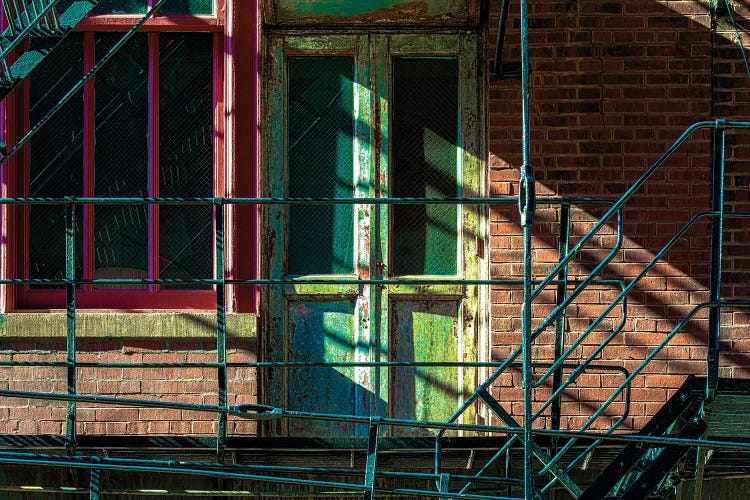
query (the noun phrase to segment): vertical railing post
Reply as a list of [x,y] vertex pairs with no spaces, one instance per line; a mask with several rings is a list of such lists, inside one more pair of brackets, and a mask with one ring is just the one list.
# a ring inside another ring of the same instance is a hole
[[[570,204],[565,201],[561,204],[560,215],[560,224],[558,248],[558,259],[562,260],[567,254],[569,250],[569,241],[571,210]],[[562,309],[555,320],[555,332],[554,361],[559,360],[563,355],[565,348],[564,336],[565,330],[566,311]],[[558,281],[556,302],[558,306],[564,302],[567,293],[568,265],[562,267],[557,277]],[[551,429],[560,430],[562,393],[553,400],[551,407]],[[562,383],[563,369],[562,365],[553,372],[552,390],[553,394],[558,391]],[[551,439],[552,450],[556,452],[559,438],[556,436]]]
[[[100,500],[101,476],[101,469],[91,469],[90,471],[89,500]],[[98,457],[94,457],[95,462],[99,461]]]
[[[218,199],[214,201],[216,234],[215,235],[216,242],[215,255],[215,273],[219,282],[216,286],[216,345],[217,353],[218,405],[225,408],[227,404],[227,370],[226,347],[226,312],[225,307],[226,284],[225,261],[224,206],[224,199]],[[218,413],[216,452],[218,460],[222,460],[227,440],[227,413]]]
[[[75,325],[76,308],[75,303],[76,286],[75,265],[75,215],[76,205],[71,199],[65,205],[65,218],[66,222],[65,241],[66,263],[66,317],[67,377],[67,393],[74,396],[76,392],[76,364]],[[76,401],[69,401],[67,405],[66,428],[66,448],[69,453],[73,453],[76,445]]]
[[713,400],[718,382],[721,321],[721,309],[720,304],[721,296],[724,217],[724,181],[725,159],[725,129],[717,124],[713,131],[712,142],[713,147],[712,162],[711,209],[715,214],[712,218],[711,228],[710,273],[710,282],[709,286],[710,300],[713,304],[709,311],[708,338],[706,364],[706,402],[709,406]]
[[500,13],[498,21],[497,35],[496,39],[495,54],[493,65],[493,73],[497,75],[499,73],[503,70],[502,65],[502,54],[503,50],[507,23],[510,0],[501,0],[500,7]]
[[522,128],[522,163],[519,182],[519,210],[523,236],[524,274],[523,272],[524,285],[523,304],[521,314],[521,332],[524,423],[523,424],[524,452],[524,484],[525,498],[529,499],[534,497],[534,484],[532,420],[532,354],[531,350],[532,336],[531,326],[532,272],[532,227],[535,209],[535,195],[533,170],[531,162],[531,151],[529,87],[528,0],[521,0],[520,10],[521,38]]
[[377,465],[379,442],[379,433],[381,421],[381,417],[376,416],[371,417],[369,435],[368,447],[365,474],[365,480],[364,484],[369,490],[364,493],[362,497],[363,500],[372,500],[375,496],[375,482]]

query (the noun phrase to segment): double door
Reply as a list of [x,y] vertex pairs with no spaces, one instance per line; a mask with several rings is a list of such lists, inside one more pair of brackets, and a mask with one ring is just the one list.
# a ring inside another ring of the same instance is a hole
[[[460,280],[480,278],[482,234],[478,206],[434,203],[387,204],[356,202],[357,198],[447,198],[479,196],[482,184],[482,146],[476,33],[428,34],[268,35],[264,58],[263,173],[266,196],[312,199],[311,204],[269,205],[264,212],[264,274],[290,283],[265,287],[263,298],[263,352],[266,360],[308,364],[268,370],[263,384],[266,402],[292,410],[347,415],[375,415],[431,421],[446,420],[477,383],[476,369],[457,366],[374,366],[371,362],[456,362],[477,360],[479,344],[481,287],[464,285]],[[276,425],[271,434],[346,436],[366,434],[366,426],[345,421],[290,420]],[[426,433],[420,429],[392,427],[391,435]],[[356,280],[395,280],[399,283],[355,284]],[[333,204],[319,201],[332,198],[348,200]],[[319,283],[339,279],[341,283]]]

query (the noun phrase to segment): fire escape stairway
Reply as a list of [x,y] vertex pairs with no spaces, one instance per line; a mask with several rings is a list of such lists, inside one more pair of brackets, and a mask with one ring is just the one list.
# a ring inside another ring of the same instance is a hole
[[[578,498],[585,500],[608,498],[617,498],[634,500],[660,495],[660,486],[671,487],[671,474],[679,462],[689,451],[690,447],[677,444],[662,445],[645,441],[627,443],[610,463],[600,472]],[[666,437],[684,439],[698,439],[706,432],[707,424],[701,416],[703,397],[703,391],[697,390],[700,386],[696,377],[690,376],[681,387],[665,404],[640,431],[637,435],[652,438]]]
[[[96,5],[99,0],[2,0],[3,13],[6,26],[0,37],[0,99],[5,98],[63,39]],[[24,51],[16,57],[18,51]]]

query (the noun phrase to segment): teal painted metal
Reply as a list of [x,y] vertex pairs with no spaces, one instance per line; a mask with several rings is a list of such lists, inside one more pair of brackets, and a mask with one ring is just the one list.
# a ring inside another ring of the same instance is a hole
[[[732,7],[729,0],[723,0],[723,3],[726,8],[725,13],[728,14],[732,23],[735,35],[740,48],[740,52],[742,56],[748,77],[750,79],[750,64],[746,55],[744,45],[738,29],[736,21],[734,16]],[[717,15],[719,12],[718,3],[721,3],[722,0],[716,0],[718,6],[713,10]]]
[[375,483],[377,464],[380,423],[380,417],[373,417],[371,420],[368,445],[365,478],[365,485],[371,489],[363,495],[363,500],[371,500],[375,495]]
[[[289,419],[339,421],[369,424],[371,417],[342,414],[319,413],[288,410],[271,406],[255,404],[221,407],[214,405],[167,402],[110,397],[6,390],[0,390],[0,397],[6,397],[56,401],[73,401],[89,403],[176,409],[213,413],[222,412],[249,420]],[[626,443],[631,442],[640,442],[650,445],[702,446],[719,449],[732,449],[750,451],[750,443],[717,439],[682,439],[669,436],[643,436],[631,434],[603,434],[596,432],[561,430],[535,429],[534,435],[549,437],[556,436],[572,439],[595,439],[604,442]],[[381,417],[381,426],[408,426],[429,429],[462,430],[505,434],[522,436],[524,431],[523,427],[493,425],[448,423]],[[673,337],[683,325],[699,311],[713,304],[707,303],[696,308],[668,337]],[[622,384],[628,385],[638,373],[634,372]],[[750,303],[743,303],[743,307],[750,307]],[[659,349],[665,347],[660,344]]]
[[[214,205],[215,213],[215,268],[216,277],[220,282],[216,287],[216,338],[217,360],[218,402],[218,406],[223,407],[227,406],[227,360],[226,337],[226,283],[225,260],[224,203],[218,202]],[[222,461],[227,441],[227,414],[219,412],[218,416],[216,446],[217,460]]]
[[530,106],[529,98],[530,86],[529,73],[528,0],[520,0],[521,74],[522,140],[522,163],[519,175],[519,211],[523,237],[523,274],[524,278],[523,293],[523,303],[521,311],[521,349],[523,362],[522,373],[524,432],[523,438],[524,448],[524,497],[531,500],[535,495],[534,449],[532,395],[532,347],[533,337],[531,321],[532,317],[532,239],[532,228],[535,211],[535,182],[532,164]]
[[[563,258],[569,252],[569,244],[571,217],[570,204],[562,203],[560,210],[560,226],[558,246],[558,259]],[[565,309],[562,309],[555,322],[555,334],[554,359],[557,360],[563,357],[565,334]],[[560,429],[562,394],[550,397],[551,402],[551,429]],[[556,299],[558,306],[564,302],[568,286],[568,270],[565,266],[558,275],[557,294]],[[552,385],[553,395],[561,388],[563,374],[561,366],[554,371]],[[550,449],[555,450],[557,446],[557,440],[553,438]],[[623,300],[623,312],[627,311]],[[624,321],[620,324],[624,326]]]
[[[72,98],[83,89],[84,84],[100,70],[139,30],[148,19],[156,13],[167,0],[157,0],[149,11],[137,22],[106,52],[82,78],[35,124],[28,131],[0,160],[0,165],[14,155]],[[25,77],[32,68],[30,67],[26,70],[19,72],[21,78]],[[29,61],[28,67],[33,63],[34,67],[41,59],[35,61]],[[38,58],[38,56],[29,55],[30,58]],[[16,64],[21,61],[20,57]],[[29,51],[24,54],[31,54]],[[69,23],[73,23],[73,18]],[[73,26],[81,20],[79,19]]]
[[[60,0],[3,0],[3,12],[8,24],[6,29],[1,36],[4,43],[0,44],[2,48],[0,52],[0,93],[5,96],[32,71],[73,28],[92,10],[99,0],[72,0],[61,13],[56,7]],[[21,54],[13,64],[8,64],[7,57],[23,42],[33,36],[45,37],[44,43]]]
[[713,144],[711,194],[711,211],[716,214],[711,221],[709,300],[718,305],[710,310],[706,357],[706,390],[703,413],[710,413],[710,406],[714,399],[719,376],[719,361],[721,322],[721,291],[724,225],[725,220],[724,201],[725,149],[725,131],[717,128],[713,130],[712,140]]
[[89,500],[100,500],[100,494],[102,475],[100,469],[92,468],[90,471]]
[[[76,347],[75,324],[76,315],[75,298],[76,292],[75,259],[75,208],[74,204],[67,204],[66,209],[66,234],[65,238],[66,250],[66,334],[67,360],[67,391],[69,395],[76,395]],[[73,453],[76,445],[76,406],[75,401],[69,400],[67,404],[66,425],[66,446],[68,453]]]
[[[538,454],[532,440],[535,435],[544,435],[544,432],[531,429],[533,419],[542,414],[540,409],[533,416],[530,412],[530,373],[533,363],[529,350],[531,343],[543,329],[552,324],[558,324],[571,300],[587,286],[596,282],[595,277],[611,257],[605,258],[586,279],[576,284],[573,293],[558,304],[555,311],[544,321],[543,326],[534,330],[530,327],[531,302],[547,285],[556,284],[560,287],[565,285],[564,274],[568,263],[593,236],[616,212],[618,216],[618,235],[621,235],[621,208],[633,194],[692,132],[701,128],[713,128],[716,134],[721,137],[721,159],[719,163],[723,166],[723,131],[729,127],[748,128],[748,122],[731,122],[715,121],[696,124],[689,128],[641,178],[626,192],[624,197],[613,204],[607,213],[581,241],[561,258],[560,262],[544,280],[537,282],[531,279],[530,244],[530,228],[534,212],[533,174],[530,162],[528,123],[524,122],[524,161],[521,183],[521,196],[518,201],[524,232],[524,247],[526,254],[524,261],[524,278],[523,282],[525,294],[523,317],[524,327],[521,351],[523,358],[524,386],[524,411],[525,417],[523,429],[513,425],[505,428],[459,424],[445,424],[441,426],[426,422],[416,422],[412,419],[392,419],[383,421],[388,425],[421,426],[427,428],[477,430],[504,432],[516,436],[522,435],[526,438],[525,445],[525,478],[524,483],[526,498],[530,492],[535,494],[533,483],[529,479],[529,468],[534,473],[529,453]],[[579,344],[607,314],[619,304],[625,309],[627,294],[654,264],[697,220],[705,217],[712,218],[714,230],[714,242],[719,242],[712,251],[712,262],[716,264],[712,279],[711,302],[701,305],[688,315],[641,364],[612,395],[597,412],[596,417],[616,397],[627,388],[628,384],[669,341],[699,308],[710,308],[712,321],[716,325],[710,341],[707,363],[707,389],[711,386],[716,377],[712,375],[718,352],[718,331],[720,324],[716,321],[721,307],[739,307],[743,305],[722,303],[719,292],[720,286],[714,284],[717,280],[720,284],[721,244],[721,230],[725,217],[747,217],[749,214],[723,214],[723,203],[716,201],[721,198],[722,189],[717,190],[715,181],[712,211],[696,215],[654,258],[630,285],[620,287],[622,291],[602,315],[566,351],[561,353],[557,360],[548,370],[545,378],[558,372],[574,346]],[[72,436],[68,436],[68,443],[75,443],[75,430],[74,425],[76,401],[85,401],[82,396],[75,396],[75,366],[83,366],[75,361],[75,283],[84,281],[75,279],[74,272],[68,264],[66,279],[59,283],[65,285],[68,292],[67,310],[68,314],[67,332],[68,336],[68,359],[65,364],[73,374],[68,381],[68,393],[61,399],[69,402],[69,415],[67,429],[73,429]],[[295,205],[308,204],[359,204],[370,201],[361,198],[353,199],[304,199],[288,200],[270,198],[262,199],[227,200],[207,199],[144,199],[119,199],[117,203],[196,204],[207,203],[218,204],[217,211],[221,211],[224,203],[281,204]],[[226,375],[226,357],[222,358],[222,350],[221,346],[224,342],[223,293],[225,285],[233,282],[225,279],[223,267],[217,261],[217,273],[215,279],[205,280],[90,280],[89,283],[152,283],[201,282],[219,285],[221,301],[217,300],[217,343],[219,358],[215,366],[219,369],[220,381],[219,393],[222,393],[221,381]],[[312,412],[291,412],[287,410],[256,405],[251,407],[236,407],[236,414],[245,418],[297,418],[348,421],[366,423],[358,417],[350,415],[317,414]],[[573,438],[555,456],[543,459],[545,464],[540,474],[549,471],[567,471],[557,468],[556,463],[562,456],[563,452],[572,445],[574,439],[583,436],[596,436],[596,442],[605,441],[608,436],[595,433],[581,433],[573,434],[560,431],[550,435],[557,437],[569,437]],[[34,200],[12,199],[7,204],[64,203],[72,221],[75,205],[88,202],[81,199],[63,199],[58,201],[41,199]],[[371,204],[424,204],[427,199],[411,198],[374,199]],[[374,284],[419,283],[421,280],[350,280],[354,284]],[[482,399],[492,406],[496,404],[487,391],[490,382],[485,381],[475,392],[473,397]],[[298,280],[236,280],[237,283],[271,284],[296,283]],[[446,280],[451,283],[480,284],[484,285],[512,281],[510,280]],[[710,446],[712,442],[678,439],[665,441],[661,443],[679,443],[693,446],[697,443]],[[223,232],[221,226],[217,226],[217,257],[223,254]],[[224,400],[223,405],[220,398],[220,405],[205,409],[225,416],[229,411]],[[450,476],[440,472],[441,493],[448,488]],[[447,203],[463,203],[470,199],[436,199],[434,204]],[[70,233],[66,242],[70,264],[73,254],[69,239],[73,229],[69,222]],[[413,363],[400,366],[440,366],[440,363]],[[619,333],[621,326],[598,348],[599,353],[613,337]],[[97,400],[104,403],[123,404],[124,400],[113,398],[113,401]],[[53,282],[45,280],[15,280],[10,282],[16,283],[27,282]],[[484,198],[474,198],[473,202],[492,203],[492,199]],[[593,360],[591,356],[575,370],[581,370]],[[524,95],[524,115],[528,113],[528,96]],[[512,364],[512,361],[499,364],[500,369],[504,369]],[[378,363],[370,366],[399,366],[395,364]],[[374,478],[375,466],[371,466],[367,471]],[[567,381],[572,382],[579,372],[575,371]],[[150,402],[134,401],[133,405],[146,405]],[[222,438],[220,430],[217,442],[217,452]],[[100,198],[93,202],[111,202],[111,200]],[[321,362],[320,366],[333,366],[336,364]],[[723,171],[721,176],[713,178],[722,183]],[[497,204],[516,201],[504,199]],[[324,283],[341,282],[341,280],[323,281]],[[437,472],[439,472],[439,458],[436,458]],[[639,436],[640,442],[650,442]],[[496,408],[496,413],[503,414],[502,410]],[[370,493],[375,491],[373,482]],[[7,393],[17,397],[23,395]],[[438,496],[439,492],[433,492],[433,496]],[[583,427],[585,431],[590,421]],[[53,398],[49,394],[43,397]],[[517,359],[517,352],[512,359]],[[338,366],[354,366],[355,364]],[[424,281],[434,283],[434,280]],[[471,366],[467,363],[461,366]],[[22,397],[32,397],[27,394]],[[223,258],[217,259],[223,262]]]
[[344,0],[269,0],[265,6],[265,22],[287,26],[306,26],[315,25],[322,26],[343,25],[347,26],[388,25],[432,25],[445,26],[449,24],[456,25],[477,25],[479,21],[479,0],[375,0],[351,2]]

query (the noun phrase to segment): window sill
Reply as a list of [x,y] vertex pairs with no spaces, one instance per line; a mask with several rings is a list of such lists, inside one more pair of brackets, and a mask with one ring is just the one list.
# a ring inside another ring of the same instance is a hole
[[[216,317],[214,312],[154,312],[132,313],[96,312],[83,313],[76,314],[76,338],[129,338],[190,339],[215,338]],[[66,335],[66,318],[64,312],[21,312],[0,315],[0,338],[57,338],[64,339]],[[227,339],[249,339],[257,337],[257,315],[249,313],[232,313],[226,315],[227,331]]]

